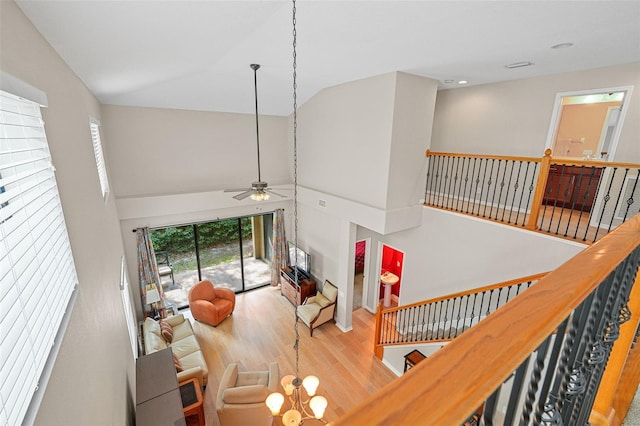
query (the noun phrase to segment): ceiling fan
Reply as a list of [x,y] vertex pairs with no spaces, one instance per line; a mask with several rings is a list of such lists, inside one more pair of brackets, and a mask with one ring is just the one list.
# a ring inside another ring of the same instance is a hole
[[268,200],[271,194],[284,198],[286,196],[273,191],[269,186],[268,188],[268,183],[261,180],[260,157],[259,135],[258,114],[257,83],[257,71],[261,66],[258,64],[251,64],[250,66],[254,73],[255,111],[256,109],[256,132],[257,150],[258,180],[252,183],[250,188],[245,188],[227,189],[223,192],[242,192],[232,197],[237,200],[242,200],[248,197],[256,201],[261,201]]

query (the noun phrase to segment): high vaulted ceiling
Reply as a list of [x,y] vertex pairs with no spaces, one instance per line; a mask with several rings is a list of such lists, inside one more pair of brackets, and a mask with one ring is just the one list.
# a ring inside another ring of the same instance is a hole
[[[458,80],[467,80],[469,85],[518,79],[640,61],[640,1],[355,1],[297,0],[298,104],[303,103],[323,88],[392,71],[402,71],[440,80],[440,87],[458,87]],[[292,111],[292,6],[290,1],[191,1],[17,0],[18,5],[43,35],[101,102],[107,104],[250,113],[254,111],[252,62],[262,64],[258,74],[259,107],[262,114],[287,115]],[[508,70],[504,65],[529,61],[535,65]],[[557,49],[550,48],[561,43],[573,43],[572,47]]]

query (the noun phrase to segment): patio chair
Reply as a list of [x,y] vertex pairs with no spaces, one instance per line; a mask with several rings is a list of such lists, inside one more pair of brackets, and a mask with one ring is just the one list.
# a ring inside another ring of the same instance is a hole
[[156,252],[156,260],[158,268],[158,271],[161,282],[164,276],[170,276],[172,285],[175,285],[175,281],[174,276],[173,269],[168,257],[168,252],[164,251]]

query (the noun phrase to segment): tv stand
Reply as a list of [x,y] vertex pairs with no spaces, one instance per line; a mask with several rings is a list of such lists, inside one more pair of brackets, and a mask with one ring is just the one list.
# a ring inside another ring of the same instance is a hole
[[300,305],[308,297],[316,294],[316,281],[299,274],[297,284],[295,281],[295,272],[291,270],[291,268],[287,267],[282,270],[280,275],[281,293],[285,297],[294,305]]

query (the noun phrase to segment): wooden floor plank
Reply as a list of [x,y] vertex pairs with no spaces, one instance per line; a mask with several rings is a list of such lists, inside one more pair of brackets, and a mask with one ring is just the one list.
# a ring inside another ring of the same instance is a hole
[[[193,320],[188,311],[180,311],[191,319],[194,330],[205,356],[209,370],[208,385],[204,393],[204,407],[207,426],[219,426],[215,403],[220,378],[229,363],[238,362],[240,371],[265,370],[269,362],[278,361],[281,376],[295,373],[295,323],[294,308],[280,293],[280,289],[273,287],[267,287],[237,295],[235,312],[216,328]],[[353,312],[353,331],[343,333],[332,321],[314,330],[314,336],[310,338],[308,328],[300,321],[298,325],[300,340],[300,355],[299,366],[301,378],[313,374],[320,378],[318,393],[326,397],[329,404],[324,418],[330,421],[339,417],[397,377],[373,355],[374,315],[362,308]],[[309,425],[322,424],[315,420],[304,423]]]

